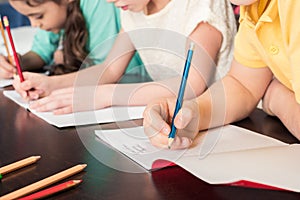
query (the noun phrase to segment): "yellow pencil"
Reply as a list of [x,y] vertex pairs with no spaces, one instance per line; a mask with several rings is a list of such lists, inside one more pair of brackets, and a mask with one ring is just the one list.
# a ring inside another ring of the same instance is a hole
[[87,165],[85,164],[80,164],[63,171],[46,178],[34,183],[17,190],[5,195],[1,197],[0,196],[0,200],[4,200],[15,199],[28,194],[36,191],[43,188],[48,186],[54,183],[64,179],[82,171]]
[[42,156],[32,156],[21,160],[5,166],[0,168],[0,174],[6,174],[13,171],[21,168],[34,163],[38,161],[41,157]]
[[3,39],[7,54],[7,57],[10,63],[12,64],[11,58],[12,58],[10,54],[10,53],[7,42],[6,37],[4,30],[4,29],[2,22],[2,18],[0,14],[0,24],[1,34]]

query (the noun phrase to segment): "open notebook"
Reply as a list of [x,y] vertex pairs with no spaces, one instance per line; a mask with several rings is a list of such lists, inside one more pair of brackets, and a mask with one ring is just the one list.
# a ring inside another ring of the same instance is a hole
[[[282,189],[293,191],[300,192],[300,175],[299,171],[300,161],[299,157],[300,153],[300,144],[294,144],[290,145],[277,140],[245,129],[230,125],[224,127],[212,129],[208,132],[201,133],[190,148],[185,150],[165,150],[159,149],[151,145],[144,133],[143,127],[113,130],[96,130],[95,134],[100,139],[122,153],[148,170],[160,167],[164,167],[172,163],[180,166],[205,182],[212,184],[231,184],[247,182],[256,184],[265,188]],[[212,150],[205,156],[200,156],[202,152],[207,150],[207,142],[211,143],[208,146],[213,145]],[[218,139],[213,143],[210,141],[206,141],[208,134],[214,134]]]
[[60,128],[64,127],[75,126],[94,124],[101,123],[106,123],[119,121],[123,121],[133,119],[138,119],[143,117],[144,106],[117,107],[111,107],[94,111],[78,112],[70,114],[59,115],[55,115],[51,112],[38,112],[29,109],[29,103],[23,100],[17,92],[12,90],[4,91],[3,90],[3,94],[7,97],[12,100],[19,105],[29,110],[37,116],[50,124]]

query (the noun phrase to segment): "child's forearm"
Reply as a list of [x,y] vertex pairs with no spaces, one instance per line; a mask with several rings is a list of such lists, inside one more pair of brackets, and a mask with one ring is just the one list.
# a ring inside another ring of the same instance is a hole
[[276,116],[277,116],[291,133],[300,140],[300,105],[296,101],[294,92],[293,92],[280,83],[276,80],[274,80],[270,85],[266,93],[267,98],[266,100],[266,96],[264,100],[264,105]]
[[52,76],[48,77],[51,79],[51,90],[64,88],[68,87],[72,87],[95,86],[99,84],[99,80],[103,73],[103,69],[102,65],[96,65],[86,69],[66,74]]
[[197,98],[199,109],[200,115],[199,126],[199,130],[203,130],[231,123],[242,119],[248,116],[253,110],[257,104],[258,99],[253,96],[249,90],[248,90],[241,84],[236,80],[230,76],[226,76],[223,80],[215,83],[202,95]]
[[[157,82],[152,82],[129,84],[111,84],[111,92],[113,93],[112,98],[112,105],[145,105],[154,100],[166,97],[176,97],[180,86],[181,77],[177,77],[175,78],[169,79]],[[195,83],[188,81],[185,91],[184,99],[189,99],[194,98],[204,91],[206,87],[204,81],[200,79]]]
[[148,82],[150,83],[146,83],[124,84],[116,84],[102,85],[105,87],[109,86],[110,87],[110,91],[108,92],[112,95],[109,95],[111,99],[111,105],[126,105],[133,106],[142,105],[146,105],[153,100],[165,97],[169,97],[176,96],[176,92],[175,92],[177,87],[170,87],[158,82]]

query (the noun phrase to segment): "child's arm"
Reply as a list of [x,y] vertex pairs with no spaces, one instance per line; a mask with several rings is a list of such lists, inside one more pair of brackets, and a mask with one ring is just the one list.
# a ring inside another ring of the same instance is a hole
[[[185,137],[181,138],[177,135],[177,141],[171,148],[185,148],[190,145],[189,140],[194,138],[196,130],[202,130],[230,123],[244,118],[250,114],[262,97],[272,78],[272,72],[267,68],[250,68],[233,61],[232,67],[229,73],[221,80],[215,83],[205,92],[200,96],[192,101],[188,101],[184,103],[182,108],[179,112],[175,119],[175,125],[180,131],[185,131],[186,135]],[[170,118],[173,114],[175,98],[173,100],[165,99],[148,105],[144,113],[144,127],[146,133],[154,145],[162,147],[167,147],[168,135],[170,131]],[[195,123],[197,123],[197,128],[195,128]]]
[[198,97],[199,107],[201,119],[199,126],[199,130],[201,130],[226,124],[241,120],[249,115],[257,105],[259,101],[263,96],[273,76],[272,72],[268,67],[262,68],[253,68],[247,67],[239,63],[234,59],[232,63],[231,68],[227,75],[222,80],[215,83],[202,95]]
[[[200,95],[207,88],[207,84],[214,75],[214,69],[217,58],[222,42],[222,34],[216,29],[208,23],[200,23],[195,29],[190,36],[190,40],[196,43],[192,60],[192,65],[189,73],[185,95],[185,99],[195,98],[195,97]],[[113,105],[145,105],[157,98],[177,96],[182,76],[181,75],[178,77],[166,80],[155,82],[111,85],[111,90],[106,89],[106,91],[112,91],[115,93],[108,95],[112,97],[109,102]],[[99,94],[100,99],[101,94]]]
[[276,79],[274,79],[268,87],[263,100],[263,104],[264,112],[265,110],[268,114],[277,116],[291,133],[300,140],[300,105],[296,102],[295,93],[282,84]]
[[[120,79],[124,72],[128,63],[134,52],[134,48],[126,33],[119,35],[113,47],[103,66],[101,67],[93,67],[78,73],[76,86],[86,86],[89,81],[93,80],[93,77],[101,77],[99,81],[102,85],[98,87],[95,94],[97,99],[95,107],[97,109],[114,105],[145,105],[151,101],[158,98],[175,96],[177,94],[181,79],[181,76],[174,78],[157,82],[153,82],[132,84],[107,84],[116,82]],[[192,98],[198,96],[205,90],[207,86],[206,84],[212,76],[215,66],[214,61],[216,61],[218,53],[222,43],[222,36],[220,32],[213,27],[206,23],[200,23],[189,37],[196,43],[191,69],[189,74],[185,97],[186,98]],[[73,95],[68,91],[65,97],[68,101],[61,101],[63,91],[54,93],[40,101],[37,101],[31,106],[36,109],[41,109],[38,111],[61,110],[71,112],[73,109],[69,106],[73,104],[69,95]],[[60,88],[69,86],[63,83],[69,80],[73,83],[75,80],[73,75],[66,75],[62,76],[57,76],[55,79],[66,77],[60,80],[52,81],[61,87]],[[205,55],[203,55],[203,49],[206,51]],[[85,82],[85,84],[80,85],[81,82]],[[64,107],[68,107],[68,109],[64,109]],[[46,106],[50,104],[53,106]]]
[[[84,86],[89,85],[93,85],[109,83],[115,83],[120,79],[124,72],[127,66],[134,54],[135,50],[129,39],[126,34],[119,34],[111,50],[104,63],[90,67],[86,69],[80,71],[62,75],[52,76],[48,77],[43,75],[32,73],[24,73],[25,81],[21,83],[19,80],[15,80],[13,84],[17,92],[21,94],[24,98],[31,99],[36,99],[42,96],[47,96],[54,90],[63,88],[72,87],[76,82],[76,86],[82,85]],[[36,88],[39,92],[35,92]],[[44,93],[41,96],[41,91]],[[122,55],[121,57],[118,55]]]

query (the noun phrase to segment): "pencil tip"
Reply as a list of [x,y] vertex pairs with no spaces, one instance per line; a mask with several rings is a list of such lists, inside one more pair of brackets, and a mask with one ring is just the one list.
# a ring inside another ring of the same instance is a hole
[[87,165],[88,164],[81,164],[81,165],[84,169]]
[[168,141],[168,148],[170,149],[173,142],[174,138],[169,138]]
[[78,184],[82,182],[84,180],[73,180],[73,183]]
[[193,50],[194,48],[194,43],[192,41],[190,44],[190,48],[188,49]]
[[39,158],[40,160],[41,156],[33,156],[34,158],[38,160]]

